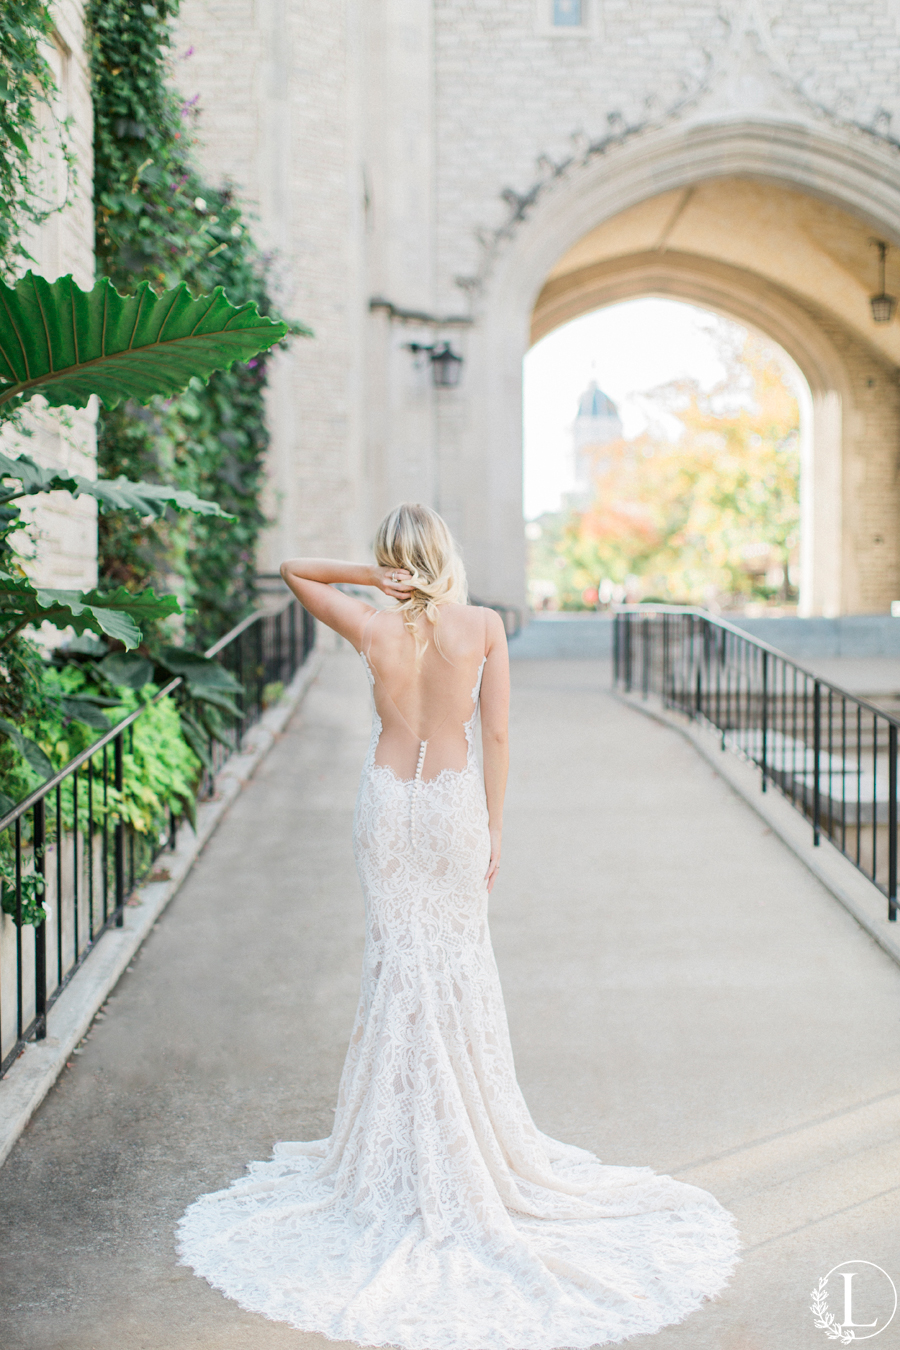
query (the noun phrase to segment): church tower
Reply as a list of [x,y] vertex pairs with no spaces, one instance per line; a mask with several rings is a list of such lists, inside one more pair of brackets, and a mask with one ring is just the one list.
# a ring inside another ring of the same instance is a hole
[[578,411],[572,428],[575,489],[573,496],[580,503],[589,504],[593,494],[593,480],[599,466],[597,450],[621,438],[623,434],[623,427],[616,404],[600,388],[593,378],[579,400]]

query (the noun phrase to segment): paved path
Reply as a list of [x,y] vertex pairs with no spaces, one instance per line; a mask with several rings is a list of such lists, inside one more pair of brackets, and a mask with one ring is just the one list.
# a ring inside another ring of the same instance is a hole
[[[738,1215],[746,1257],[729,1292],[678,1327],[630,1343],[659,1350],[808,1350],[830,1344],[807,1313],[808,1291],[833,1265],[854,1257],[873,1261],[900,1277],[900,972],[683,739],[609,697],[604,667],[585,660],[516,663],[512,776],[503,878],[494,895],[492,924],[522,1085],[540,1128],[620,1163],[648,1164],[711,1188]],[[350,850],[350,821],[369,719],[363,677],[352,656],[336,654],[116,991],[109,1008],[0,1173],[1,1346],[11,1350],[324,1350],[328,1342],[242,1312],[173,1261],[172,1227],[188,1201],[240,1174],[247,1159],[267,1157],[273,1140],[327,1134],[354,1007],[363,934],[361,902]],[[900,1346],[897,1323],[877,1346]]]

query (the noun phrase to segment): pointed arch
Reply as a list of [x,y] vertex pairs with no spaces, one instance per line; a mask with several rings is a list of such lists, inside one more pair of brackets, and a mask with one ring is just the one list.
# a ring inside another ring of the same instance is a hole
[[[872,227],[881,237],[900,243],[900,153],[852,128],[736,121],[710,125],[678,126],[636,137],[558,178],[539,195],[529,213],[498,248],[490,266],[468,346],[468,391],[465,424],[455,428],[456,463],[443,465],[449,511],[466,541],[476,583],[521,604],[524,591],[524,547],[522,541],[521,362],[533,338],[589,308],[638,295],[668,295],[712,308],[755,327],[778,342],[796,362],[813,392],[812,429],[804,487],[804,570],[814,578],[804,598],[809,613],[836,614],[867,607],[859,578],[867,563],[859,550],[857,505],[848,465],[863,430],[858,408],[859,370],[868,360],[886,388],[892,381],[887,361],[829,313],[826,296],[816,305],[760,274],[706,257],[672,252],[628,255],[595,265],[582,276],[546,280],[560,257],[597,225],[654,196],[717,178],[742,177],[793,188],[843,208]],[[857,375],[849,368],[852,347]]]

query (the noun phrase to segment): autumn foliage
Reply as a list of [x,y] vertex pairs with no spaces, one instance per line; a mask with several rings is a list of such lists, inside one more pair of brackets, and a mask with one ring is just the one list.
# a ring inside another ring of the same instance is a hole
[[688,379],[654,389],[645,399],[651,426],[641,436],[596,448],[594,454],[594,498],[589,507],[542,518],[542,536],[532,544],[531,577],[553,581],[563,608],[593,607],[598,589],[602,599],[647,597],[733,609],[749,600],[785,604],[795,599],[799,536],[799,410],[782,355],[754,336],[734,329],[721,335],[725,377],[709,391]]

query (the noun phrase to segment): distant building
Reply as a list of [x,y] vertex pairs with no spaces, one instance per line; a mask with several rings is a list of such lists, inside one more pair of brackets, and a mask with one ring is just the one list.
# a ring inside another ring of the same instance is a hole
[[622,438],[623,428],[616,404],[599,387],[593,378],[579,400],[578,411],[572,427],[575,490],[569,497],[571,506],[586,504],[592,499],[595,473],[603,466],[597,453],[602,447]]

